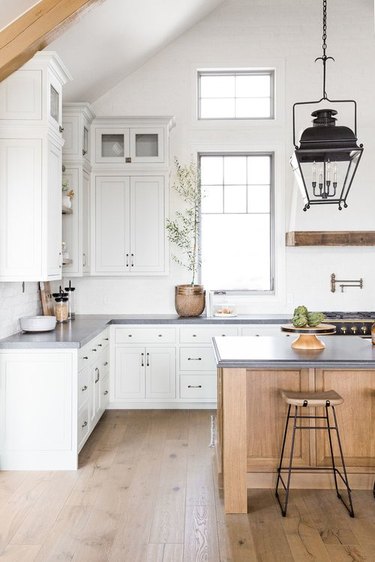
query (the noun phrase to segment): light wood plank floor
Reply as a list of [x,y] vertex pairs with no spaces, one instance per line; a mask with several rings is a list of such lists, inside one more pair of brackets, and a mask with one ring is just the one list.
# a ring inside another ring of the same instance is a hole
[[288,518],[282,518],[271,490],[251,490],[251,514],[224,516],[222,498],[217,489],[213,450],[208,447],[210,440],[210,411],[144,411],[107,411],[80,455],[80,469],[76,472],[0,472],[0,560],[16,562],[72,561],[77,562],[269,562],[350,562],[375,561],[375,500],[370,492],[354,491],[356,519],[350,519],[333,492],[292,490]]

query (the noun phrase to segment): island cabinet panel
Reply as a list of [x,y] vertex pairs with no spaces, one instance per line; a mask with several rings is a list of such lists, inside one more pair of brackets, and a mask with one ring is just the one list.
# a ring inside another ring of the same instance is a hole
[[[266,472],[275,471],[279,461],[287,411],[287,405],[281,395],[281,390],[298,391],[309,391],[309,373],[307,369],[302,370],[247,370],[247,425],[248,429],[247,436],[247,467],[249,472]],[[310,444],[311,431],[298,431],[296,435],[296,439],[294,455],[294,466],[307,466],[311,465]],[[289,458],[290,450],[290,435],[286,443],[285,458]],[[299,420],[305,425],[308,420]]]
[[[368,472],[375,469],[375,441],[374,437],[375,419],[375,370],[316,370],[316,387],[318,391],[334,389],[344,398],[344,403],[336,408],[337,417],[345,460],[348,472]],[[316,454],[318,466],[325,466],[330,464],[329,443],[324,431],[319,431],[316,437]],[[333,436],[335,458],[339,464],[339,452],[335,436]]]

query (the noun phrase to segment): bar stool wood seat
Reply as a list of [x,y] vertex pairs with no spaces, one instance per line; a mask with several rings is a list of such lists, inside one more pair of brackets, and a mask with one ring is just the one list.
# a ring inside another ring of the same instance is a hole
[[317,392],[305,393],[289,391],[282,391],[282,395],[283,399],[288,403],[286,404],[302,407],[302,406],[313,407],[325,407],[327,402],[332,406],[336,406],[341,404],[345,401],[338,393],[333,390],[322,392]]
[[[337,496],[342,502],[348,511],[350,516],[354,518],[354,513],[351,495],[342,448],[335,410],[335,406],[341,405],[345,400],[337,393],[333,390],[322,392],[296,392],[283,390],[281,393],[283,398],[288,405],[288,409],[283,439],[280,461],[277,471],[278,473],[275,492],[276,497],[280,506],[282,515],[286,517],[290,489],[291,475],[293,471],[297,472],[302,471],[312,472],[319,471],[331,471],[333,475]],[[295,441],[296,430],[327,430],[331,457],[332,467],[293,467],[293,457]],[[291,419],[293,420],[293,424],[291,445],[289,462],[289,466],[283,466],[283,461],[288,431],[288,426]],[[332,431],[336,432],[337,440],[343,473],[336,467],[333,448]],[[324,408],[324,415],[303,415],[303,408]],[[339,490],[337,477],[341,478],[347,491],[348,499],[348,503],[344,500]],[[324,420],[326,425],[303,425],[298,421],[306,419],[311,420]],[[285,500],[282,502],[279,495],[279,484],[281,483],[285,491]],[[332,409],[334,425],[331,424],[329,413],[330,408]],[[288,475],[286,484],[282,472]],[[291,407],[294,407],[294,414],[291,414]]]

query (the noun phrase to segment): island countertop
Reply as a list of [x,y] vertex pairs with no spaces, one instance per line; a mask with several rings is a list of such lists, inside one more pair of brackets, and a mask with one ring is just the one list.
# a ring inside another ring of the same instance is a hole
[[287,368],[340,368],[344,369],[357,368],[375,368],[375,346],[371,344],[371,339],[364,339],[360,337],[334,336],[322,337],[321,339],[326,344],[326,348],[322,350],[296,350],[291,347],[291,339],[280,334],[280,336],[248,337],[214,337],[214,351],[218,368],[280,369]]

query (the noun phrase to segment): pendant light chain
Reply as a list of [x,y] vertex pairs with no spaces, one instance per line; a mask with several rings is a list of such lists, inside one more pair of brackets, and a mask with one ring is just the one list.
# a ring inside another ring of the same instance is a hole
[[327,57],[326,53],[327,45],[327,0],[323,0],[323,23],[322,46],[322,50],[323,52],[322,57],[319,57],[323,64],[323,91],[322,95],[323,99],[327,99],[326,84],[326,63],[328,59],[335,60],[331,57]]

